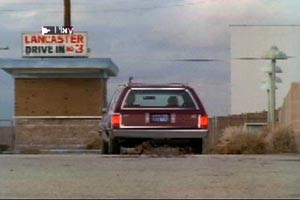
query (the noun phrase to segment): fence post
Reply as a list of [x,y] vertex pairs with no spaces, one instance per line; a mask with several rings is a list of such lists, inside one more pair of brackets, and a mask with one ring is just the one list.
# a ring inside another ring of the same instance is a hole
[[15,148],[15,131],[14,120],[11,120],[11,150],[13,150],[14,152]]
[[215,134],[214,138],[215,136],[214,140],[214,144],[215,146],[217,142],[219,137],[218,121],[218,118],[219,117],[215,116],[215,128],[216,132],[215,130]]
[[211,132],[208,134],[210,134],[209,137],[209,146],[212,146],[213,144],[213,139],[215,132],[215,121],[213,116],[211,119]]

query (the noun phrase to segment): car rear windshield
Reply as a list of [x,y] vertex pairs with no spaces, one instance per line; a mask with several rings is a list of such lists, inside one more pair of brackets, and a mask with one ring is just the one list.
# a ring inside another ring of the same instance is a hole
[[187,90],[183,89],[177,90],[172,90],[146,89],[132,89],[128,94],[126,97],[125,101],[123,103],[123,107],[126,108],[180,108],[195,109],[196,107],[194,102],[190,94]]

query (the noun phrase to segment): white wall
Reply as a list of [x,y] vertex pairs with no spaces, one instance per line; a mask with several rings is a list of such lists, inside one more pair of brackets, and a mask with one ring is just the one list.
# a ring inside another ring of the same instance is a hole
[[278,90],[276,90],[276,106],[279,107],[283,104],[283,99],[286,95],[290,87],[291,82],[300,82],[300,25],[287,25],[263,26],[241,25],[230,25],[231,37],[231,114],[236,114],[250,112],[255,112],[267,110],[267,96],[266,91],[260,89],[262,80],[268,75],[261,71],[261,68],[270,64],[270,61],[262,60],[239,60],[234,58],[245,57],[255,57],[260,58],[269,50],[271,46],[275,45],[289,56],[293,56],[294,58],[278,61],[277,64],[284,72],[276,75],[283,79],[283,83],[277,83]]

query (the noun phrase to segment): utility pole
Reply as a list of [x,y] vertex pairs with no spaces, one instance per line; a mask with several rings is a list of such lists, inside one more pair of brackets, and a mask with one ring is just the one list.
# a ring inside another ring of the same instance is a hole
[[270,78],[271,83],[270,86],[270,104],[270,123],[272,128],[274,127],[275,123],[276,119],[275,121],[276,103],[276,90],[275,86],[276,74],[275,69],[276,63],[276,59],[272,59],[271,61],[272,71]]
[[70,1],[72,0],[64,0],[64,26],[71,26],[71,3]]
[[274,128],[276,121],[276,88],[276,82],[280,83],[281,79],[277,77],[276,78],[276,73],[282,73],[282,70],[277,66],[276,65],[276,60],[284,60],[288,59],[288,55],[287,57],[286,54],[279,50],[277,46],[272,46],[265,56],[261,57],[264,59],[271,60],[271,66],[263,69],[263,71],[268,73],[268,78],[267,85],[266,89],[268,94],[268,122],[272,129]]
[[274,59],[271,60],[272,64],[272,72],[270,78],[271,78],[270,82],[271,80],[270,89],[270,110],[271,108],[270,117],[271,127],[273,128],[275,124],[275,117],[276,107],[276,103],[275,86],[275,79],[276,75],[275,72],[275,68],[276,60]]
[[266,89],[267,93],[268,103],[268,108],[267,112],[268,110],[267,117],[268,124],[271,124],[271,117],[272,119],[271,114],[271,102],[270,91],[270,87]]

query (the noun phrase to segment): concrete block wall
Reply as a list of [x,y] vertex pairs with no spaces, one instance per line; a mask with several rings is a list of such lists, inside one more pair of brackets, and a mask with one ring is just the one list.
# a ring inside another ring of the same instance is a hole
[[92,143],[96,140],[100,141],[100,136],[98,132],[99,128],[99,123],[100,119],[16,119],[15,129],[16,135],[15,144],[17,149],[26,149],[30,148],[43,149],[68,148],[81,148],[85,149],[87,145]]
[[300,152],[300,83],[292,83],[289,91],[287,95],[284,100],[284,102],[281,108],[280,107],[279,117],[279,121],[282,125],[286,126],[290,126],[293,128],[294,132],[295,141],[297,148],[298,152]]
[[100,137],[98,132],[99,128],[100,117],[102,114],[102,108],[105,104],[106,94],[106,79],[94,78],[15,78],[15,149],[26,149],[30,148],[43,149],[70,148],[85,148],[90,144],[97,140],[99,141]]

